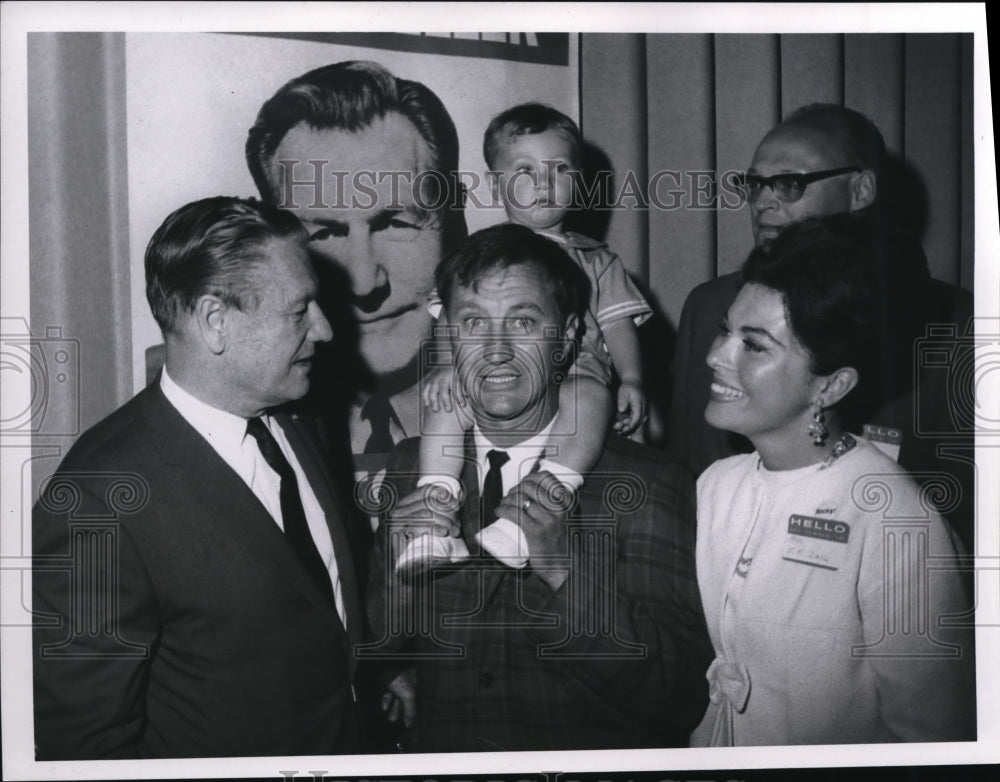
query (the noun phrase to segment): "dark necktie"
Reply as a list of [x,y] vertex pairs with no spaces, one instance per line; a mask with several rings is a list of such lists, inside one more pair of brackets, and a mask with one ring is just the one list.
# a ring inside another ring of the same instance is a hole
[[360,414],[362,419],[368,421],[371,427],[371,433],[364,447],[364,453],[387,453],[393,450],[394,444],[390,428],[390,422],[395,417],[395,413],[387,397],[382,394],[373,394],[363,405]]
[[481,527],[485,527],[497,520],[496,508],[503,497],[503,484],[501,470],[502,466],[508,462],[510,457],[506,451],[498,450],[491,450],[486,454],[490,465],[485,478],[481,501]]
[[285,536],[311,575],[331,602],[335,604],[334,595],[329,572],[326,567],[311,535],[303,508],[294,471],[282,452],[273,436],[260,418],[252,418],[247,421],[247,433],[254,438],[265,461],[280,476],[280,505]]

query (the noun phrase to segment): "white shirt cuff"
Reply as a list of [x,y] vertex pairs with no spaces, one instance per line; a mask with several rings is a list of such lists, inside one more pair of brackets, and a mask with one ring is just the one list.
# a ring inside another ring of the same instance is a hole
[[543,457],[538,464],[538,470],[550,472],[555,477],[568,487],[572,492],[577,490],[584,484],[584,479],[582,475],[574,470],[549,459]]

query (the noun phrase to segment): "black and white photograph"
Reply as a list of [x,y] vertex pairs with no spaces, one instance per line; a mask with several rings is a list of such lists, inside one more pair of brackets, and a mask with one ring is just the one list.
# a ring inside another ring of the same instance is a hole
[[2,3],[2,82],[0,668],[5,779],[259,778],[442,778],[747,780],[869,771],[872,779],[978,778],[1000,763],[1000,480],[1000,243],[985,4],[57,3]]

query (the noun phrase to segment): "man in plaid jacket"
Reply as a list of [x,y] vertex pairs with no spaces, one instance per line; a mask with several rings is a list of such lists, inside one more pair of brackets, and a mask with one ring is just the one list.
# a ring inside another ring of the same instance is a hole
[[[558,382],[572,356],[589,291],[586,277],[555,243],[517,225],[500,225],[480,231],[436,270],[455,368],[455,384],[474,423],[463,444],[466,464],[457,498],[419,476],[417,439],[397,446],[380,496],[386,501],[374,553],[368,608],[375,643],[357,649],[358,655],[386,660],[385,710],[409,723],[408,748],[420,751],[562,750],[683,746],[708,704],[705,672],[712,656],[695,579],[693,484],[690,475],[652,450],[612,435],[596,468],[583,478],[549,473],[546,459],[558,437],[550,431],[558,405]],[[425,532],[448,540],[432,568],[406,568],[406,544]],[[480,543],[482,529],[498,517],[515,521],[511,551],[492,557]]]

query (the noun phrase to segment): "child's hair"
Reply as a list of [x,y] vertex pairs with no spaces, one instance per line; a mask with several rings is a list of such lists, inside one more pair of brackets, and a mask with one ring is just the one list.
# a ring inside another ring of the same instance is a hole
[[513,137],[537,134],[550,130],[554,130],[564,135],[571,145],[571,163],[579,168],[583,141],[579,128],[572,119],[550,106],[535,102],[531,102],[517,105],[502,112],[492,119],[484,134],[483,147],[484,158],[489,169],[494,171],[503,143]]

